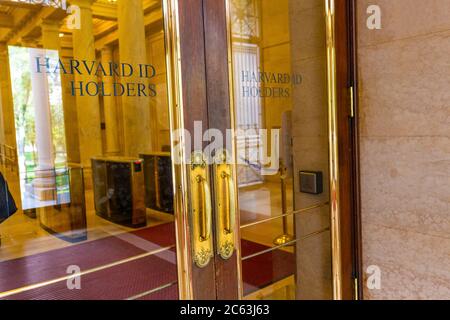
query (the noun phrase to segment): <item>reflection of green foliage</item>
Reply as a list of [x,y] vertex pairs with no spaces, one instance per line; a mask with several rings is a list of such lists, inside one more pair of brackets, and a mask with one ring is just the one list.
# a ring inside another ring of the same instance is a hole
[[[65,160],[66,147],[65,142],[64,111],[63,112],[62,98],[62,88],[61,77],[60,75],[50,74],[48,78],[49,87],[50,105],[51,110],[52,132],[54,148],[56,155],[55,163],[63,159]],[[48,51],[46,55],[50,56],[53,61],[58,61],[59,59],[58,55],[56,51]]]
[[[10,62],[15,112],[15,119],[19,154],[24,155],[25,153],[25,148],[28,146],[34,147],[35,143],[35,130],[33,109],[29,107],[31,95],[31,83],[30,72],[24,69],[29,63],[29,58],[28,51],[17,47],[9,47]],[[31,160],[34,162],[34,156]]]
[[[32,172],[36,166],[36,151],[28,152],[25,150],[36,150],[35,116],[32,95],[32,88],[30,66],[30,54],[28,48],[15,47],[9,46],[9,54],[15,114],[16,130],[19,154],[24,163],[28,176],[33,176]],[[48,76],[48,86],[49,90],[52,132],[56,166],[60,167],[64,166],[66,159],[64,116],[62,101],[62,97],[61,80],[59,75]],[[53,51],[47,51],[47,55],[54,59],[58,59],[57,52]]]

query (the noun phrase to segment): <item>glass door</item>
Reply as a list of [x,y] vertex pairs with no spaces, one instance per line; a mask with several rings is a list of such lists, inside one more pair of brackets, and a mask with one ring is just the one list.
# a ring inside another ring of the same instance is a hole
[[337,161],[336,89],[333,0],[91,0],[53,1],[0,1],[0,214],[0,299],[327,299],[340,297],[339,184]]
[[[334,0],[303,1],[299,0],[197,0],[181,1],[171,0],[170,4],[175,27],[172,31],[179,40],[175,43],[174,72],[177,86],[182,88],[174,115],[178,131],[173,133],[175,170],[180,182],[175,188],[180,217],[185,220],[183,244],[188,254],[184,268],[187,279],[193,279],[188,297],[196,299],[341,299],[342,276],[339,179],[337,134],[338,126],[337,97],[342,98],[343,89],[337,90],[336,63],[337,57],[334,36]],[[351,264],[345,260],[345,271],[351,270]],[[192,12],[187,20],[182,12]],[[345,2],[341,1],[339,9],[342,13]]]
[[237,224],[235,229],[239,251],[239,275],[234,281],[238,282],[242,299],[330,299],[338,297],[339,281],[335,282],[339,273],[339,248],[336,239],[338,222],[339,194],[336,165],[337,159],[335,88],[335,53],[333,39],[333,19],[334,1],[270,0],[227,0],[228,19],[230,92],[232,99],[230,111],[233,131],[234,173]]
[[17,1],[0,1],[0,45],[1,119],[0,240],[0,299],[137,299],[176,299],[185,297],[184,284],[179,282],[178,261],[183,261],[184,253],[177,244],[181,220],[177,219],[174,197],[174,178],[172,161],[170,108],[171,96],[169,55],[162,1],[125,0]]

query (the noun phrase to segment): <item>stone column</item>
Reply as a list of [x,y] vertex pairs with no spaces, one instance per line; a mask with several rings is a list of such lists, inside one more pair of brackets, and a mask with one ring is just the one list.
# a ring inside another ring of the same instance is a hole
[[47,74],[45,69],[37,70],[36,65],[36,60],[45,61],[46,57],[46,49],[31,48],[29,51],[31,68],[30,72],[31,76],[32,98],[34,108],[37,155],[38,159],[35,171],[35,178],[31,186],[27,186],[28,191],[36,198],[43,201],[54,200],[56,186],[54,172],[54,152],[52,134],[51,116],[49,90]]
[[[295,210],[300,210],[319,203],[327,203],[330,199],[329,185],[328,140],[328,126],[326,60],[326,42],[323,1],[319,6],[306,5],[300,1],[289,1],[291,44],[291,64],[293,74],[302,74],[303,80],[301,85],[293,85],[292,90],[292,95],[293,110],[292,119],[294,166],[295,180],[299,181],[298,172],[305,169],[323,172],[323,182],[324,190],[322,194],[313,196],[303,193],[299,189],[299,184],[295,182]],[[330,231],[302,240],[295,250],[297,261],[297,293],[296,298],[302,300],[325,300],[332,299],[333,294],[332,285]],[[320,208],[310,210],[308,214],[300,215],[295,215],[295,233],[298,238],[308,235],[330,226],[330,207],[326,205]]]
[[44,68],[40,73],[36,67],[36,60],[38,57],[42,64],[49,55],[50,57],[51,51],[58,52],[60,47],[59,42],[59,29],[60,25],[58,21],[48,20],[42,20],[41,25],[42,41],[43,49],[30,49],[31,78],[35,120],[36,145],[37,149],[38,161],[35,174],[36,178],[33,182],[32,186],[27,186],[30,193],[36,198],[43,201],[54,200],[56,195],[55,158],[55,152],[53,142],[50,101],[48,81],[48,75]]
[[[120,58],[122,63],[127,63],[132,65],[135,71],[133,76],[121,79],[123,85],[145,81],[145,79],[139,78],[138,64],[147,64],[145,37],[145,31],[143,7],[141,0],[118,0],[118,22]],[[124,140],[125,154],[128,156],[137,156],[141,153],[152,151],[152,135],[159,134],[155,131],[152,132],[152,121],[157,119],[150,119],[150,101],[148,97],[124,95],[122,100],[124,133]]]
[[[67,160],[68,164],[81,164],[78,122],[78,113],[76,101],[76,97],[72,95],[72,83],[74,80],[74,76],[69,73],[65,74],[61,71],[61,86],[64,116],[65,139],[66,143]],[[66,66],[69,60],[74,58],[71,56],[62,56],[62,50],[60,50],[60,58]]]
[[3,116],[3,111],[1,101],[2,101],[1,94],[1,89],[0,92],[0,166],[3,164],[6,159],[3,157],[5,156],[3,153],[3,145],[6,144],[5,137],[5,126]]
[[[81,95],[78,89],[75,93],[78,113],[78,123],[81,161],[84,171],[86,189],[92,188],[92,177],[91,158],[102,154],[101,122],[99,100],[98,96]],[[80,29],[73,30],[73,51],[74,59],[80,61],[84,60],[91,61],[96,61],[92,11],[91,7],[94,1],[92,0],[73,0],[70,4],[77,5],[80,9]],[[97,82],[97,77],[85,73],[81,74],[75,73],[75,84],[77,89],[82,82],[85,88],[88,82]]]
[[50,50],[54,50],[58,51],[60,49],[59,40],[59,34],[60,24],[58,21],[50,20],[44,20],[42,21],[41,21],[42,43],[44,49]]
[[[0,129],[1,143],[9,146],[17,149],[17,147],[14,105],[13,100],[9,58],[8,47],[6,43],[0,41],[0,111],[2,122],[0,122]],[[20,190],[19,164],[16,162],[14,170],[2,170],[4,176],[7,179],[10,191],[20,211],[22,206],[21,188]]]
[[2,93],[0,89],[0,149],[4,143],[5,145],[5,132],[4,128],[5,128],[3,117],[3,110],[1,102],[2,100]]
[[[105,120],[106,132],[106,155],[119,155],[120,149],[118,138],[118,133],[117,110],[116,101],[114,95],[106,95],[103,97],[104,107]],[[106,66],[113,62],[113,52],[111,46],[106,46],[102,49],[101,54],[102,64]],[[105,88],[105,92],[113,92],[114,76],[104,76],[103,79],[104,86]]]
[[[77,120],[78,118],[75,98],[72,94],[71,84],[74,79],[73,75],[69,74],[65,74],[61,70],[60,74],[61,80],[61,90],[64,115],[65,139],[66,143],[67,161],[69,163],[80,163],[80,157]],[[46,20],[41,24],[42,34],[42,44],[45,49],[57,50],[59,58],[63,60],[61,47],[60,28],[60,21]]]
[[0,98],[1,109],[3,117],[3,128],[4,138],[5,144],[17,148],[15,121],[14,109],[10,73],[10,68],[8,51],[8,47],[6,43],[0,41],[0,93],[1,91]]
[[[9,146],[17,149],[14,105],[13,101],[12,88],[10,73],[10,64],[7,44],[3,42],[0,42],[0,112],[2,115],[2,121],[0,131],[2,131],[3,143]],[[18,207],[21,208],[21,200],[22,202],[20,187],[19,166],[16,162],[14,171],[6,170],[4,172],[10,188],[10,190],[15,200]]]

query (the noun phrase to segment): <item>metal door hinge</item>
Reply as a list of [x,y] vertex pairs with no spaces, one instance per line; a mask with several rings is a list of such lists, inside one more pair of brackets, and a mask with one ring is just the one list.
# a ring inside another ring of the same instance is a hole
[[350,116],[352,118],[354,118],[355,114],[354,94],[354,87],[352,86],[350,87],[349,88],[349,96]]

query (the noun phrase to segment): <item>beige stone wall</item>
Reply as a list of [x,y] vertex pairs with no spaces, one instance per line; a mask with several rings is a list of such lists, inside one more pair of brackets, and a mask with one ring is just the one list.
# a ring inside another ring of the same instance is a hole
[[[364,268],[373,265],[380,266],[382,274],[381,290],[365,290],[365,299],[450,299],[450,82],[450,0],[358,0],[358,52],[360,90],[359,94],[360,110],[362,207],[363,257]],[[382,30],[368,30],[366,26],[366,8],[373,3],[382,8]]]
[[[164,33],[158,29],[153,29],[146,32],[146,45],[147,63],[154,65],[156,72],[156,76],[149,83],[156,85],[157,96],[148,99],[151,112],[150,116],[152,122],[155,122],[157,131],[152,134],[155,144],[152,148],[153,151],[161,151],[163,147],[170,146],[170,130],[166,76],[165,53]],[[125,145],[124,136],[123,132],[124,128],[123,113],[123,97],[116,97],[115,102],[117,109],[117,131],[120,149],[120,154],[124,155]],[[113,61],[120,61],[119,44],[116,44],[113,49]]]
[[[261,70],[266,72],[295,74],[302,76],[302,83],[295,85],[291,83],[280,86],[289,89],[290,97],[270,97],[262,99],[263,127],[269,129],[282,127],[283,112],[292,111],[292,128],[293,178],[288,180],[289,185],[293,185],[294,193],[295,211],[329,202],[328,155],[328,132],[326,61],[326,46],[324,12],[324,2],[320,0],[309,1],[287,0],[274,1],[270,0],[259,1],[260,25],[260,36],[258,44],[260,49]],[[295,299],[332,299],[330,231],[325,230],[330,227],[329,205],[324,206],[295,215],[295,235],[299,238],[319,232],[318,234],[299,241],[295,251],[297,260],[296,286]],[[301,170],[321,171],[324,176],[324,192],[320,195],[312,195],[299,192],[299,174]],[[279,175],[264,177],[265,181],[279,182]]]
[[[291,73],[291,41],[289,23],[289,0],[280,0],[278,1],[260,1],[260,17],[261,35],[260,48],[261,70],[268,73]],[[262,111],[263,127],[269,130],[281,128],[283,115],[286,111],[292,111],[292,99],[290,95],[289,97],[266,97],[261,99],[262,105]],[[279,175],[272,176],[264,176],[265,181],[279,182]],[[292,84],[277,84],[278,87],[289,90]],[[269,148],[272,146],[269,142]]]
[[[289,1],[291,39],[292,73],[302,75],[302,84],[292,87],[293,121],[294,187],[295,193],[295,209],[298,210],[329,202],[328,123],[327,95],[325,26],[324,15],[325,10],[323,1],[316,0],[307,2],[301,1]],[[326,231],[300,241],[297,247],[297,298],[304,300],[332,299],[331,257],[330,232]],[[303,237],[324,230],[330,226],[330,207],[326,205],[295,216],[297,237]],[[300,192],[299,179],[299,174],[301,170],[314,171],[322,171],[324,178],[324,192],[320,195],[311,195]]]
[[160,151],[164,148],[170,147],[170,124],[168,102],[166,67],[165,44],[163,31],[152,32],[146,39],[147,43],[147,55],[148,63],[153,65],[156,70],[156,75],[151,81],[156,87],[157,96],[151,99],[150,102],[152,110],[152,116],[157,118],[156,123],[157,132],[153,134],[157,134],[156,141],[156,145],[154,148],[155,151]]
[[[266,72],[283,73],[291,73],[291,51],[290,42],[291,40],[289,26],[289,0],[280,0],[278,1],[261,1],[261,25],[262,29],[261,53],[262,70]],[[263,101],[265,128],[269,129],[276,128],[280,128],[282,124],[282,114],[286,111],[292,110],[292,106],[291,97],[275,98],[271,97],[262,99]],[[283,88],[290,88],[290,84],[279,86]]]

